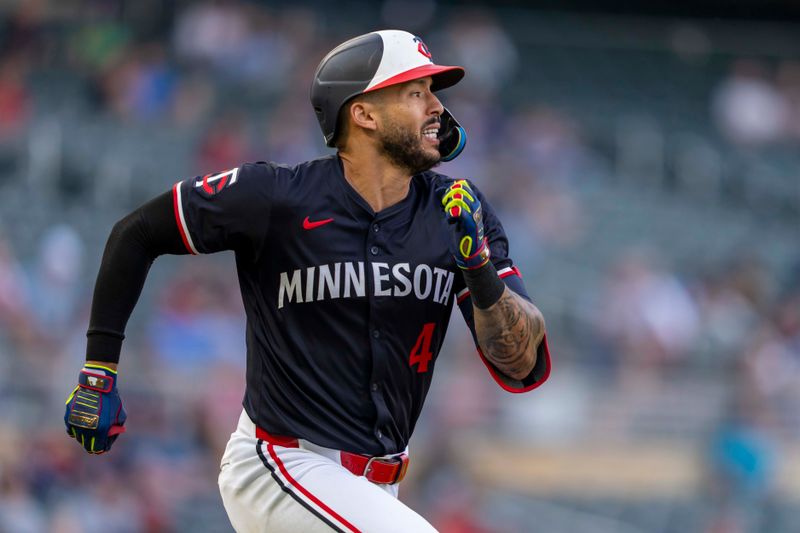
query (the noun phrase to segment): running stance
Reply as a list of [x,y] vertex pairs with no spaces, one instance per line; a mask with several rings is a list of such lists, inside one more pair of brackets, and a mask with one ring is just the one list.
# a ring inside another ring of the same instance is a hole
[[247,368],[243,412],[222,459],[219,483],[224,505],[235,530],[242,532],[353,531],[387,532],[434,531],[429,523],[397,499],[397,488],[409,465],[408,444],[429,388],[455,301],[472,332],[479,355],[498,384],[510,392],[528,392],[546,380],[551,369],[543,317],[529,299],[519,273],[508,254],[508,242],[500,221],[480,191],[466,179],[453,179],[431,170],[437,163],[455,158],[465,146],[466,133],[434,93],[457,83],[465,73],[461,67],[436,65],[422,39],[403,31],[389,30],[361,35],[335,48],[321,62],[312,81],[311,101],[328,146],[337,148],[337,154],[289,167],[271,162],[250,163],[225,171],[184,180],[119,221],[109,237],[96,284],[88,333],[87,360],[65,410],[66,431],[90,453],[104,453],[124,430],[125,414],[117,388],[117,367],[125,328],[153,260],[161,254],[203,254],[233,249],[246,313]]

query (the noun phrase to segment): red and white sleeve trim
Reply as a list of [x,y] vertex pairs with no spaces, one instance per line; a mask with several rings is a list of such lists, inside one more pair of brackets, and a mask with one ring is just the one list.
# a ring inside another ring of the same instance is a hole
[[[515,266],[504,268],[498,271],[498,276],[502,279],[512,275],[515,275],[521,278],[521,274],[519,269]],[[462,303],[470,294],[469,288],[464,288],[456,294],[456,298],[457,304]]]
[[488,361],[480,348],[476,346],[479,355],[481,360],[487,368],[493,378],[499,386],[508,392],[515,393],[522,393],[527,392],[536,388],[543,384],[549,378],[551,371],[551,359],[546,334],[545,334],[541,342],[540,348],[537,352],[537,357],[544,356],[546,365],[544,373],[537,381],[525,387],[515,388],[508,383],[508,378],[504,378],[492,364]]
[[198,255],[199,253],[192,240],[186,222],[182,203],[181,182],[177,182],[173,188],[173,204],[176,221],[181,235],[182,240],[187,250],[194,255]]

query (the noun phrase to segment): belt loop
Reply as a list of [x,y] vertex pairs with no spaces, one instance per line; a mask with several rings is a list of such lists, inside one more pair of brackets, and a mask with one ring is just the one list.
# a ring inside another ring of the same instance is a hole
[[397,474],[392,484],[398,483],[402,481],[406,475],[409,464],[409,456],[404,452],[399,458],[401,462],[401,465],[397,472]]

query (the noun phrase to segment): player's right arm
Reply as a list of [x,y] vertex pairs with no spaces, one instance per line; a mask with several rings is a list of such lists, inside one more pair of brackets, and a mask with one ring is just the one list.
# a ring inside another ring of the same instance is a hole
[[256,252],[264,239],[268,225],[269,202],[263,200],[272,197],[272,180],[264,178],[273,171],[270,165],[246,165],[226,172],[188,179],[178,183],[169,191],[155,198],[126,216],[115,224],[107,241],[94,290],[87,339],[86,363],[79,375],[79,384],[67,398],[65,420],[68,434],[77,440],[89,453],[103,453],[109,449],[119,433],[124,431],[125,414],[116,386],[116,372],[126,325],[138,300],[150,267],[157,257],[164,254],[195,254],[234,249],[245,254]]
[[109,450],[119,434],[123,432],[126,415],[116,386],[117,368],[126,324],[137,302],[151,264],[161,254],[188,254],[173,215],[173,193],[167,192],[155,198],[118,221],[113,227],[106,244],[94,290],[87,341],[86,362],[79,375],[78,385],[69,396],[66,403],[65,422],[69,436],[76,439],[89,453],[103,453]]

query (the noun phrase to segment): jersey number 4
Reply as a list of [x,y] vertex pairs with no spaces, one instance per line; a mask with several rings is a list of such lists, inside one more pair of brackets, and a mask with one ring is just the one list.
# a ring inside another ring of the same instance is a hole
[[428,369],[428,364],[432,358],[431,345],[433,334],[435,327],[435,323],[425,323],[423,328],[416,342],[409,355],[409,366],[418,365],[417,370],[418,373],[425,373]]

